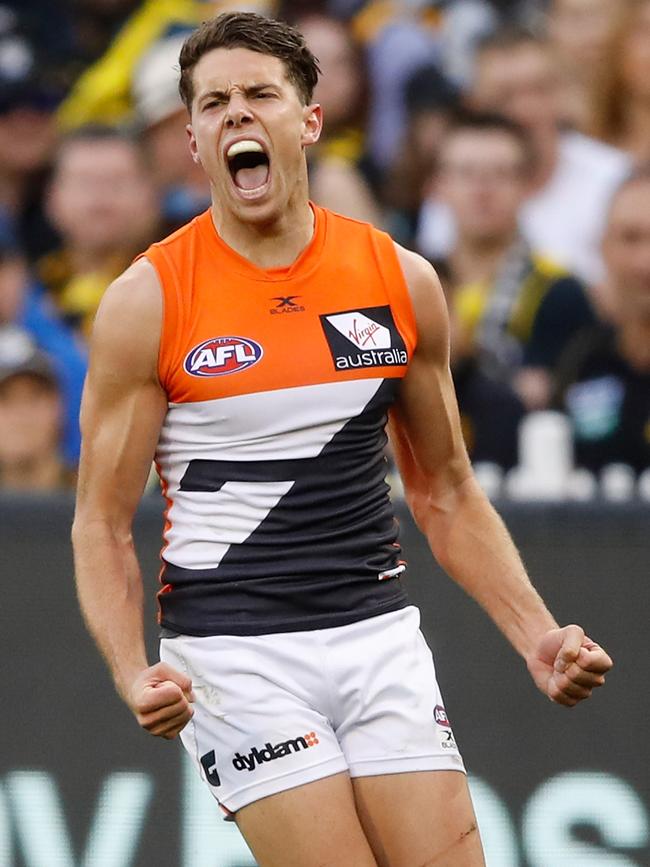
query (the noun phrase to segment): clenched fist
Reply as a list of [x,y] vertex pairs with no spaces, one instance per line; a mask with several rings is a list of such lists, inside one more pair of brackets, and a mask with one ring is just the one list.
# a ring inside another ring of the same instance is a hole
[[586,636],[582,628],[576,625],[569,625],[562,628],[552,629],[542,637],[536,649],[526,660],[529,671],[539,689],[555,702],[571,707],[590,696],[593,689],[604,684],[606,673],[614,666],[611,658],[601,647]]
[[191,704],[194,700],[191,680],[167,664],[160,662],[141,672],[133,682],[128,692],[127,701],[140,726],[154,735],[168,739],[176,737],[193,715]]

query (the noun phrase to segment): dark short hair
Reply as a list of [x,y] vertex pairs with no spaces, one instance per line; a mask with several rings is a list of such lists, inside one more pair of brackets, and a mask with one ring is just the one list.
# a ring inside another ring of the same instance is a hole
[[497,113],[487,112],[464,112],[459,116],[448,130],[445,136],[445,141],[459,133],[467,132],[484,133],[500,133],[508,136],[519,146],[523,159],[523,167],[526,174],[532,173],[536,167],[537,155],[530,136],[526,129],[520,124],[510,118]]
[[179,92],[184,103],[190,111],[194,95],[193,72],[196,65],[203,55],[217,48],[243,48],[280,59],[284,64],[289,81],[295,86],[302,101],[305,105],[311,102],[320,71],[318,62],[307,46],[304,39],[297,29],[284,22],[250,12],[228,12],[206,21],[188,37],[182,47],[179,59],[180,71]]

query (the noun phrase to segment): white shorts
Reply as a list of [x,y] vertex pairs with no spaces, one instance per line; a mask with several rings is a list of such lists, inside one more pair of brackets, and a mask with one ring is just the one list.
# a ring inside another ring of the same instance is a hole
[[419,609],[410,607],[339,627],[255,636],[174,637],[161,639],[160,658],[191,677],[196,698],[193,718],[181,733],[182,742],[223,810],[229,814],[259,799],[345,770],[353,777],[439,769],[465,771],[447,718],[436,678],[432,655],[419,628]]

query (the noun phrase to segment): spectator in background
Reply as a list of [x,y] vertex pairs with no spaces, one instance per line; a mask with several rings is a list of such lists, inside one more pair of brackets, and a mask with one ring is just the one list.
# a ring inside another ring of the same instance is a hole
[[[487,462],[496,464],[505,469],[510,469],[518,463],[518,427],[526,411],[523,403],[510,384],[491,375],[482,368],[477,347],[459,338],[458,316],[452,306],[450,312],[450,363],[458,404],[463,437],[472,463]],[[446,275],[438,274],[444,280]]]
[[368,87],[363,52],[344,24],[324,15],[311,14],[294,22],[303,35],[310,49],[318,59],[322,74],[314,94],[314,101],[321,103],[326,120],[322,137],[309,154],[310,188],[312,197],[315,202],[336,212],[377,225],[382,222],[381,213],[370,183],[373,176],[373,169],[365,149],[364,123],[368,96]]
[[[66,132],[93,124],[122,125],[132,120],[132,84],[135,67],[146,53],[157,41],[194,26],[212,14],[212,4],[193,0],[141,0],[137,2],[125,0],[109,0],[109,5],[115,7],[116,14],[111,18],[113,36],[101,57],[78,78],[59,109],[58,118],[61,129]],[[95,31],[99,36],[102,31],[101,19],[91,13],[106,3],[101,0],[82,0],[83,5],[92,7],[90,18],[100,25]]]
[[20,0],[12,3],[0,3],[0,18],[10,4],[16,10],[22,28],[48,67],[48,74],[61,84],[63,93],[67,93],[87,66],[95,61],[104,53],[123,24],[136,7],[141,6],[141,0],[66,0],[54,3],[50,0]]
[[190,155],[186,130],[188,119],[187,111],[180,98],[178,87],[179,78],[178,57],[187,32],[157,42],[143,57],[135,70],[132,88],[136,116],[141,132],[141,137],[159,194],[162,214],[161,235],[167,235],[210,206],[209,186],[203,169],[193,161]]
[[408,117],[406,130],[396,158],[387,173],[382,197],[389,210],[387,219],[389,232],[397,241],[410,248],[414,247],[419,213],[427,191],[423,180],[432,176],[438,157],[439,146],[452,122],[457,118],[460,107],[460,93],[433,64],[421,68],[407,81],[404,93],[404,100]]
[[623,462],[640,472],[650,466],[650,166],[644,166],[625,181],[615,196],[609,212],[603,247],[606,270],[607,295],[612,299],[610,322],[581,332],[567,348],[558,370],[558,406],[568,412],[573,422],[577,464],[596,471],[613,462]]
[[0,212],[12,221],[24,247],[30,256],[41,255],[54,241],[51,231],[48,231],[42,210],[42,198],[45,175],[56,141],[55,109],[60,96],[48,80],[47,69],[39,70],[39,64],[33,48],[17,28],[15,19],[7,12],[4,17],[0,16]]
[[369,152],[381,171],[385,171],[395,158],[405,129],[406,115],[402,97],[405,83],[415,71],[423,66],[440,61],[443,11],[425,2],[403,3],[387,3],[383,0],[370,0],[357,14],[353,23],[354,32],[365,47],[371,91],[368,120]]
[[0,329],[12,324],[21,328],[27,333],[38,349],[48,355],[56,375],[64,405],[62,453],[67,465],[72,468],[78,463],[80,449],[79,414],[83,384],[87,365],[85,348],[71,330],[60,320],[52,300],[36,289],[30,274],[27,261],[7,223],[0,220]]
[[73,487],[74,477],[61,458],[61,434],[63,407],[55,374],[47,356],[39,351],[26,333],[12,326],[0,326],[0,491],[41,492]]
[[[590,285],[603,277],[600,245],[607,206],[612,193],[629,169],[630,161],[623,153],[579,133],[560,130],[561,110],[559,95],[559,77],[553,49],[548,42],[522,31],[506,31],[497,33],[483,42],[477,54],[475,78],[469,99],[475,109],[503,113],[523,126],[529,133],[536,155],[536,169],[530,180],[530,194],[521,213],[522,234],[535,250],[556,260]],[[423,210],[419,236],[420,247],[429,255],[448,250],[452,242],[454,229],[448,214],[433,199]]]
[[650,159],[650,0],[625,0],[620,11],[620,24],[604,66],[604,76],[598,88],[594,89],[594,109],[592,133],[599,138],[626,151],[636,162],[641,163]]
[[535,167],[534,153],[524,130],[508,119],[490,115],[479,115],[460,121],[449,133],[441,148],[438,181],[439,196],[452,211],[457,227],[457,241],[444,265],[451,289],[451,303],[457,316],[459,353],[463,355],[475,355],[485,372],[513,385],[528,410],[546,407],[552,393],[552,370],[563,347],[578,329],[594,320],[591,309],[579,282],[560,267],[537,254],[520,235],[518,217]]
[[619,13],[620,0],[550,0],[548,12],[548,33],[559,63],[560,83],[560,117],[566,125],[583,131],[587,130],[591,122],[593,93],[602,86],[608,63],[608,56]]
[[48,214],[62,241],[60,249],[38,262],[38,276],[68,322],[88,335],[96,309],[107,286],[128,264],[137,252],[155,237],[158,220],[158,207],[152,178],[139,144],[125,134],[111,128],[89,127],[74,132],[62,142],[55,162],[48,200]]

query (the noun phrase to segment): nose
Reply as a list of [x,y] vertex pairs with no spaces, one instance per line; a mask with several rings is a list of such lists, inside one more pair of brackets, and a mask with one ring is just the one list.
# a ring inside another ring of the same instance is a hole
[[252,114],[249,109],[245,100],[238,94],[233,94],[230,99],[228,106],[225,122],[226,127],[230,129],[245,125],[253,120]]

